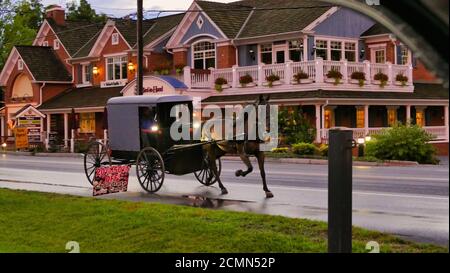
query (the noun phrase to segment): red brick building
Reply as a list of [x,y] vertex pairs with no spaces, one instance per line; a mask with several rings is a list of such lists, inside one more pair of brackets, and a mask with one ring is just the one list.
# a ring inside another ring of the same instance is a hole
[[[253,101],[260,94],[271,94],[271,103],[289,107],[301,108],[317,131],[316,142],[327,142],[329,128],[337,127],[351,128],[356,138],[368,136],[399,122],[416,123],[435,136],[435,142],[448,146],[448,91],[423,65],[406,46],[386,29],[365,16],[350,10],[317,1],[269,0],[245,0],[227,4],[194,0],[187,13],[144,21],[145,66],[147,90],[164,90],[158,93],[148,92],[144,95],[182,93],[201,98],[204,104],[226,105]],[[2,136],[12,136],[7,124],[13,125],[23,106],[32,105],[42,116],[42,141],[48,140],[51,132],[61,137],[64,146],[68,146],[71,138],[103,138],[106,131],[104,109],[107,100],[113,96],[133,95],[136,66],[136,22],[129,20],[110,20],[103,24],[66,21],[62,8],[54,8],[49,11],[32,47],[15,47],[0,77],[0,85],[5,91],[5,107],[2,111]],[[218,78],[227,81],[222,92],[216,91],[215,82]],[[240,81],[242,76],[250,76],[252,82],[243,86]],[[296,9],[254,10],[272,6]],[[279,79],[270,85],[267,78],[272,75]],[[48,59],[40,65],[35,64],[36,59]],[[339,76],[339,81],[332,77],[336,71]]]

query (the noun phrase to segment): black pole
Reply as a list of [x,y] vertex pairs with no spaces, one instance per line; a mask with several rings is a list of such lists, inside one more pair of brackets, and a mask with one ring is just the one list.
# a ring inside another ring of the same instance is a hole
[[137,46],[138,50],[137,59],[137,94],[142,96],[143,92],[143,28],[142,24],[143,20],[143,0],[137,0]]
[[354,145],[352,130],[330,130],[329,137],[329,164],[328,207],[328,249],[329,253],[351,253],[352,249],[352,149]]

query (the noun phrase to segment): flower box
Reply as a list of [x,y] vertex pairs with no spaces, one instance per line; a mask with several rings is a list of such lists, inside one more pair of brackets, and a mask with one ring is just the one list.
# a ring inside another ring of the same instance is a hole
[[[282,85],[282,82],[280,81],[274,81],[273,83],[272,81],[272,86],[277,86]],[[264,81],[263,86],[268,87],[270,86],[270,82],[265,82]]]
[[240,84],[240,86],[238,87],[243,88],[249,88],[258,86],[256,84],[252,82],[253,83],[244,84]]
[[302,84],[308,84],[313,83],[313,80],[311,79],[301,79],[300,82],[298,82],[295,80],[291,81],[291,84],[295,85]]

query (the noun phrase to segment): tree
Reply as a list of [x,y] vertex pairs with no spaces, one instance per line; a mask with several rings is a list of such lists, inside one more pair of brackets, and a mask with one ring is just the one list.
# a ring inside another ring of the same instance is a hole
[[284,109],[280,110],[279,115],[279,134],[283,137],[285,144],[306,143],[310,143],[314,142],[315,138],[315,131],[308,120],[305,118],[301,108],[294,107],[292,108]]
[[96,12],[87,1],[88,0],[80,0],[80,4],[78,6],[75,1],[67,4],[67,19],[70,20],[78,21],[80,20],[94,22],[103,22],[107,20],[107,16],[104,14],[97,14]]
[[0,70],[2,69],[9,54],[14,45],[31,45],[42,22],[43,18],[42,5],[40,0],[24,0],[17,2],[12,2],[9,0],[4,1],[0,1]]

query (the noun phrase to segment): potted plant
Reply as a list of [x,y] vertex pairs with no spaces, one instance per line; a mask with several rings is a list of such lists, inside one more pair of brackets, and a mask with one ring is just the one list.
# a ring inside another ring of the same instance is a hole
[[240,77],[239,81],[241,85],[241,87],[248,87],[255,86],[254,82],[253,84],[253,79],[251,75],[247,74],[245,75],[241,77]]
[[351,74],[351,83],[357,84],[361,87],[363,87],[365,83],[366,79],[366,76],[364,72],[356,71]]
[[402,74],[398,74],[396,77],[396,83],[397,85],[406,86],[406,85],[408,81],[408,77]]
[[[327,78],[331,80],[332,78],[332,82],[334,85],[338,85],[341,81],[343,77],[343,75],[338,71],[334,69],[332,69],[326,74]],[[326,81],[329,82],[331,81]]]
[[301,70],[293,76],[294,80],[293,84],[307,83],[311,83],[312,81],[306,73]]
[[221,92],[223,91],[223,89],[229,88],[228,83],[228,81],[224,78],[220,77],[215,80],[215,87],[216,91]]
[[379,85],[382,89],[385,85],[386,87],[387,82],[389,79],[389,77],[385,74],[381,72],[379,72],[374,76],[374,80],[376,84],[380,84]]
[[181,64],[177,64],[176,66],[175,64],[175,71],[178,76],[182,74],[184,69],[185,65]]
[[279,80],[280,82],[280,77],[278,75],[272,74],[266,77],[267,86],[271,88],[275,85],[274,84],[278,85],[280,84]]

